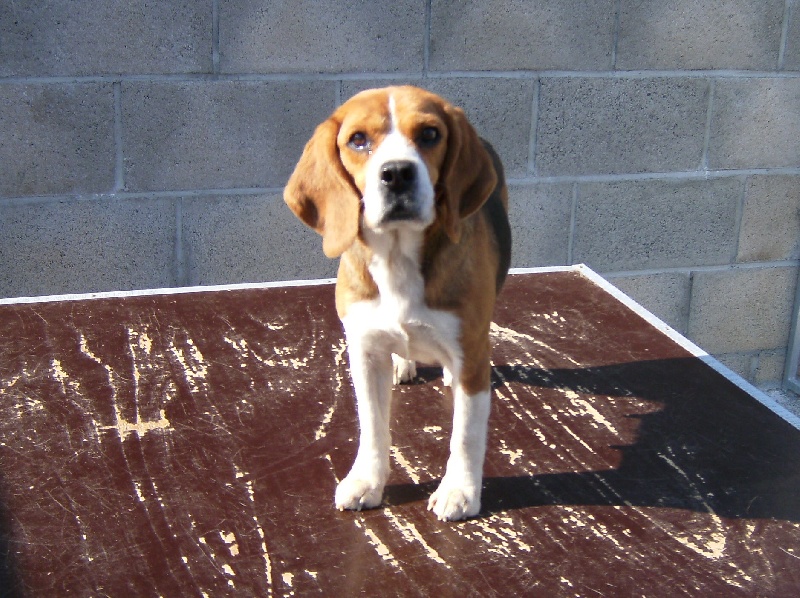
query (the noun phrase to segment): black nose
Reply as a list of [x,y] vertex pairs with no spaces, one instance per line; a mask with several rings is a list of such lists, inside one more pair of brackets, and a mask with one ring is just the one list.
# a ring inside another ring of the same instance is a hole
[[408,191],[413,185],[416,179],[416,167],[413,162],[407,161],[391,161],[383,164],[380,175],[382,184],[390,191],[394,193],[400,193]]

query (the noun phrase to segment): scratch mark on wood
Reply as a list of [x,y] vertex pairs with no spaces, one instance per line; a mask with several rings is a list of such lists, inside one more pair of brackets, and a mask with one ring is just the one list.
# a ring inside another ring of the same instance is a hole
[[221,537],[227,546],[232,556],[236,556],[239,554],[239,550],[235,535],[233,532],[226,533],[221,531]]
[[565,393],[566,398],[576,405],[582,407],[583,411],[581,414],[585,413],[592,416],[595,422],[604,426],[605,427],[616,436],[619,438],[620,434],[616,427],[608,420],[593,406],[586,400],[581,398],[575,391],[570,390],[566,390]]
[[563,430],[567,432],[573,439],[586,449],[589,453],[594,454],[594,449],[589,445],[577,434],[570,428],[560,421],[558,415],[552,412],[551,416],[554,420],[560,424]]
[[[149,421],[142,421],[139,415],[138,394],[134,392],[135,421],[131,422],[123,417],[117,401],[119,386],[116,375],[112,367],[101,360],[90,348],[84,335],[80,333],[79,338],[80,349],[82,353],[99,365],[106,371],[108,378],[108,385],[111,391],[111,400],[115,415],[115,425],[98,426],[99,431],[117,430],[120,437],[124,440],[133,433],[140,437],[153,430],[169,430],[171,426],[164,409],[159,410],[160,419]],[[134,380],[138,382],[138,374],[134,374]],[[143,344],[148,345],[149,338]],[[134,372],[138,372],[135,365]],[[134,357],[134,365],[136,361]]]
[[333,351],[334,357],[335,372],[336,380],[335,397],[338,397],[344,383],[346,366],[344,354],[347,349],[346,339],[340,339],[338,345],[331,345],[331,350]]
[[335,482],[337,485],[341,481],[337,475],[330,454],[325,454],[324,457],[328,463]]
[[176,346],[174,336],[170,341],[169,350],[181,366],[186,380],[192,393],[207,392],[208,388],[207,377],[208,369],[202,354],[193,342],[191,338],[187,338],[185,342],[185,348]]
[[55,380],[61,385],[63,394],[69,396],[68,390],[80,396],[80,386],[78,382],[71,379],[63,368],[60,360],[53,358],[51,359],[50,368],[51,372]]
[[114,406],[116,421],[115,425],[98,426],[98,430],[102,431],[117,430],[120,437],[123,440],[127,439],[131,434],[135,434],[140,437],[153,430],[172,430],[171,424],[164,409],[159,410],[160,416],[158,420],[129,422],[123,417],[118,406],[115,401]]
[[793,558],[800,560],[800,556],[794,554],[794,549],[791,548],[787,550],[781,547],[779,547],[779,551],[780,550]]
[[490,326],[490,335],[498,340],[513,343],[523,350],[525,357],[535,363],[535,361],[532,354],[526,349],[526,343],[530,343],[544,350],[551,355],[557,355],[564,359],[576,367],[581,367],[581,363],[577,361],[571,356],[558,350],[539,339],[528,334],[519,332],[512,329],[500,326],[493,321]]
[[406,520],[399,515],[391,512],[391,510],[387,510],[387,517],[401,533],[404,539],[408,542],[416,542],[420,544],[429,558],[435,562],[444,566],[450,569],[450,565],[442,558],[436,550],[429,545],[425,539],[412,522]]
[[505,558],[519,558],[519,551],[529,553],[533,549],[530,545],[522,540],[519,533],[514,528],[513,518],[498,514],[494,514],[483,519],[470,520],[462,533],[468,537],[480,540],[485,543],[485,550]]
[[324,415],[322,421],[320,425],[315,432],[315,440],[320,440],[327,436],[327,431],[328,427],[331,422],[336,409],[336,402],[330,406]]
[[293,586],[293,582],[294,576],[291,572],[285,572],[283,573],[282,574],[282,580],[284,584],[291,588]]
[[393,458],[398,465],[409,477],[415,484],[420,484],[420,478],[415,469],[402,453],[398,447],[393,444],[390,450]]
[[250,355],[261,364],[270,367],[290,367],[296,370],[307,366],[313,358],[314,343],[308,350],[308,354],[301,358],[290,357],[298,348],[290,346],[278,347],[270,347],[272,354],[267,357],[261,354],[248,344],[247,340],[242,338],[236,340],[226,336],[222,340],[234,349],[241,358],[243,368],[246,364],[246,360]]
[[[267,586],[271,596],[273,591],[272,562],[268,550],[264,531],[258,520],[257,514],[255,510],[256,505],[254,488],[252,478],[245,481],[245,487],[247,495],[253,509],[253,513],[252,517],[256,531],[260,539],[262,555],[265,565],[265,573],[267,581]],[[236,477],[239,478],[245,476],[244,472],[235,467]]]
[[696,500],[702,504],[711,517],[713,529],[709,531],[688,535],[683,535],[676,532],[673,533],[674,538],[680,543],[707,558],[718,559],[724,555],[727,542],[723,522],[702,495],[697,485],[678,464],[665,454],[659,453],[658,456],[672,468],[687,482]]
[[501,438],[499,452],[505,456],[509,458],[510,465],[515,465],[518,460],[522,457],[523,453],[522,449],[517,449],[513,450],[513,451],[509,449],[505,440]]
[[382,559],[399,570],[402,570],[399,563],[388,547],[366,523],[361,517],[353,520],[354,524],[363,531],[366,536],[368,541]]

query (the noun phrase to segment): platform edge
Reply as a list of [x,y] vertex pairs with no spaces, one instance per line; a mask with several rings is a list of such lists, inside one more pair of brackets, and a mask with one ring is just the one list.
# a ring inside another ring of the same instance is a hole
[[600,275],[584,264],[577,264],[574,269],[594,284],[610,294],[677,344],[717,372],[795,428],[800,430],[800,418],[782,406],[771,397],[736,373],[653,314]]
[[324,279],[298,280],[218,285],[179,287],[122,291],[111,291],[87,293],[4,298],[0,298],[0,305],[31,304],[64,301],[75,301],[99,299],[174,295],[195,293],[244,290],[312,286],[320,286],[335,283],[336,279],[332,278]]

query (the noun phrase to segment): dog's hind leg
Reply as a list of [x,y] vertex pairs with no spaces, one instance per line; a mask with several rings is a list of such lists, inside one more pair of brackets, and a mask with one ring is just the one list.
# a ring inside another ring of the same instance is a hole
[[393,353],[392,355],[393,369],[393,383],[396,384],[404,383],[412,381],[416,376],[416,365],[415,361],[403,358]]

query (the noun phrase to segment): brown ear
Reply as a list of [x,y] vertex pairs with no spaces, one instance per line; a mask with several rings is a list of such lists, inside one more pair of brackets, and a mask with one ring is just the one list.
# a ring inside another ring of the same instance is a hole
[[358,232],[360,213],[360,201],[351,179],[341,163],[336,140],[340,124],[332,118],[318,126],[305,148],[301,157],[284,190],[284,200],[299,219],[323,236],[323,250],[326,256],[333,258],[340,256],[353,242]]
[[446,111],[449,132],[447,152],[437,186],[438,190],[442,195],[441,202],[446,232],[449,238],[455,243],[459,241],[461,233],[461,220],[476,212],[488,198],[497,183],[497,175],[490,155],[483,143],[461,109],[447,104]]

